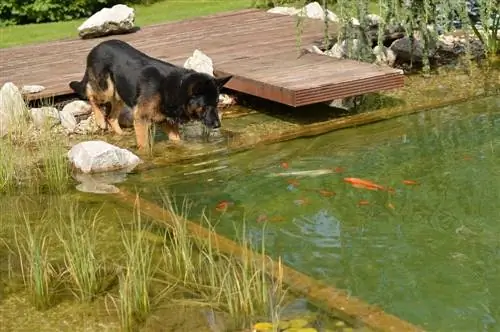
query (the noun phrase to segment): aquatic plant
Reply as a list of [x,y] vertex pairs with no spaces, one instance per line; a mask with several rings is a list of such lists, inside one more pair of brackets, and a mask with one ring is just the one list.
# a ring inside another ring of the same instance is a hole
[[12,145],[8,142],[0,139],[0,193],[7,193],[11,191],[15,187],[16,181],[16,173],[15,154]]
[[[258,317],[266,317],[277,321],[279,317],[279,309],[284,297],[285,291],[281,274],[275,275],[274,270],[269,267],[265,255],[264,240],[261,245],[261,253],[254,257],[250,253],[250,246],[244,228],[238,243],[246,254],[243,258],[221,253],[215,240],[215,230],[211,221],[203,214],[201,222],[209,231],[211,235],[204,241],[193,238],[188,231],[186,222],[190,204],[184,198],[180,213],[167,195],[162,194],[163,206],[169,213],[170,231],[167,235],[163,252],[164,265],[163,275],[178,276],[178,282],[191,293],[200,296],[202,301],[208,303],[222,311],[229,314],[236,328],[242,328],[250,326],[252,320]],[[281,261],[276,269],[281,272]]]
[[90,226],[88,223],[89,220],[84,213],[80,214],[78,206],[74,206],[70,204],[68,220],[60,209],[59,213],[59,222],[55,231],[64,251],[64,262],[65,268],[61,275],[69,278],[70,288],[75,297],[84,302],[92,301],[103,289],[106,282],[106,278],[104,264],[103,260],[98,258],[97,247],[98,235],[97,222],[100,220],[97,212],[90,220]]
[[140,207],[136,205],[134,216],[134,220],[130,231],[122,228],[121,235],[122,242],[125,253],[125,266],[122,267],[122,271],[119,275],[118,303],[114,301],[117,308],[122,328],[126,331],[131,331],[135,329],[137,325],[145,321],[156,299],[151,298],[151,288],[156,268],[153,263],[154,251],[154,245],[149,242],[145,237],[143,229],[148,227],[142,223],[140,211]]
[[41,310],[46,309],[52,304],[54,289],[54,285],[57,275],[50,261],[48,247],[48,236],[45,224],[43,222],[36,226],[32,226],[26,215],[23,215],[24,223],[24,227],[22,231],[14,230],[14,240],[18,251],[20,262],[22,276],[24,284],[28,291],[33,304],[36,308]]
[[59,142],[59,141],[49,137],[42,137],[38,142],[38,148],[41,154],[41,164],[39,168],[39,172],[44,184],[51,193],[61,193],[66,190],[70,180],[70,170],[66,155],[66,151]]

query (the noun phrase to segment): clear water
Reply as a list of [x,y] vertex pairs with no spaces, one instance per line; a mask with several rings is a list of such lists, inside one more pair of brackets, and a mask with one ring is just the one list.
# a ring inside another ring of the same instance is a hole
[[[142,188],[144,197],[160,202],[159,190],[172,192],[180,203],[186,195],[193,203],[191,219],[196,220],[203,210],[216,222],[218,231],[233,238],[244,223],[249,236],[258,242],[264,236],[268,252],[275,256],[281,255],[288,265],[341,288],[400,317],[431,331],[500,331],[500,105],[500,97],[493,97],[315,137],[276,144],[208,161],[206,164],[169,167],[132,175],[125,185],[128,189]],[[344,182],[345,176],[368,179],[380,185],[393,188],[395,192],[360,189]],[[291,172],[324,170],[295,176],[286,174]],[[216,206],[228,201],[226,212],[217,211]],[[414,181],[415,185],[403,184],[404,179]]]

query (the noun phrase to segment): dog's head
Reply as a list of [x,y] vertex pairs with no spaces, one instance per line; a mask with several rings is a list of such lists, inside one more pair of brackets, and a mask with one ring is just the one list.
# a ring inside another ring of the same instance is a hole
[[209,75],[195,72],[196,73],[190,73],[183,81],[183,89],[185,89],[186,97],[184,103],[184,111],[189,120],[197,120],[202,122],[207,128],[212,129],[219,128],[221,124],[218,112],[218,106],[220,90],[233,76],[217,77],[213,77]]

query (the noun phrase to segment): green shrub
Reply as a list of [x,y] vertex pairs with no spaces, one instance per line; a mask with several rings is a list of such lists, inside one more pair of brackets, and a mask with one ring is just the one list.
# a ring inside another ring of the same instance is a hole
[[[87,17],[99,10],[106,7],[110,7],[124,1],[116,0],[2,0],[0,3],[0,26],[35,23],[63,21],[85,17]],[[155,1],[151,0],[132,0],[131,3],[149,4]]]

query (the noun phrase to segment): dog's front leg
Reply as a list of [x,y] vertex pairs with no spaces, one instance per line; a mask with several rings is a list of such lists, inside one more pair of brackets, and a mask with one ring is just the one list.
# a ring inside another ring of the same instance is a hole
[[134,129],[136,136],[136,141],[138,150],[143,150],[149,148],[149,131],[151,124],[151,120],[143,115],[144,110],[139,105],[134,108],[133,116],[134,114]]
[[120,100],[112,103],[110,112],[108,118],[108,122],[115,133],[119,135],[124,135],[123,131],[120,126],[119,122],[119,118],[120,114],[124,107],[124,103]]
[[95,97],[91,94],[89,94],[88,97],[89,103],[91,106],[92,111],[94,115],[94,118],[97,124],[101,129],[105,130],[107,127],[105,116],[100,106]]

